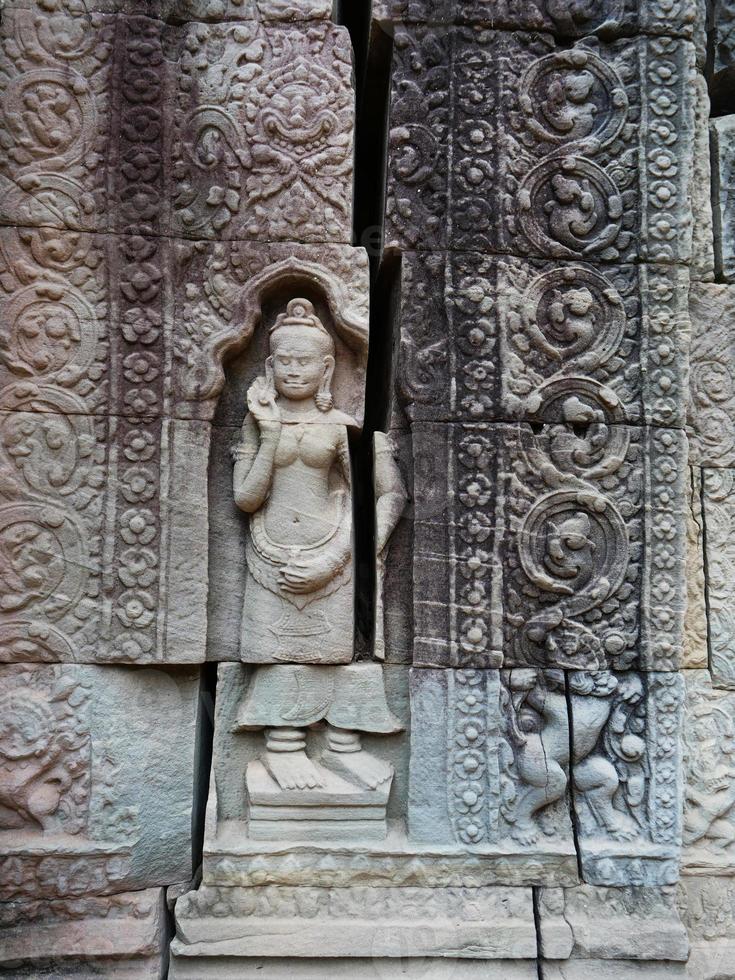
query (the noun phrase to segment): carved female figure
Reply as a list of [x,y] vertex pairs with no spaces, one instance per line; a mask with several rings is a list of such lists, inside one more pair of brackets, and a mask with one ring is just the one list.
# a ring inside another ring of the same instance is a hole
[[234,495],[237,506],[251,515],[247,560],[248,572],[242,622],[241,655],[246,662],[348,663],[352,658],[353,607],[352,587],[352,528],[349,450],[347,428],[354,421],[333,406],[330,385],[334,369],[334,342],[306,300],[295,299],[277,320],[270,334],[270,354],[265,363],[265,376],[257,378],[247,393],[248,413],[243,424],[241,444],[235,448]]
[[241,628],[241,657],[246,662],[267,665],[257,669],[237,714],[238,730],[266,729],[265,766],[282,789],[312,789],[327,784],[329,773],[306,757],[305,728],[325,720],[328,725],[328,750],[321,758],[328,768],[372,789],[391,778],[393,768],[363,752],[357,732],[392,733],[402,728],[386,704],[381,667],[377,663],[353,664],[352,520],[351,476],[347,428],[354,421],[332,405],[331,382],[335,367],[335,344],[307,299],[293,299],[272,327],[264,377],[259,377],[247,392],[248,410],[240,444],[234,451],[234,496],[237,506],[250,515],[250,535],[246,552],[248,570]]

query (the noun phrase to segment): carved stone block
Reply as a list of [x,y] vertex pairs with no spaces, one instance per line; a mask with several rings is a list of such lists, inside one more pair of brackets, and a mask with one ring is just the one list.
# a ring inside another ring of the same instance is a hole
[[735,115],[726,115],[712,120],[710,125],[713,179],[713,200],[715,239],[715,262],[718,275],[726,282],[735,282],[735,177],[733,148],[735,141]]
[[414,661],[415,665],[465,667],[534,666],[542,668],[676,670],[680,654],[685,602],[684,436],[676,430],[648,429],[596,422],[578,427],[553,420],[539,426],[415,424],[412,433],[414,471],[421,474],[414,487]]
[[[694,68],[694,48],[685,41],[636,39],[603,45],[584,43],[558,50],[549,36],[455,28],[439,33],[428,27],[396,28],[387,210],[387,243],[403,248],[475,250],[598,262],[623,263],[638,259],[659,262],[687,261],[691,255],[690,162],[694,109],[689,97]],[[656,121],[643,127],[642,117]]]
[[538,677],[534,671],[454,670],[411,670],[412,733],[408,811],[408,830],[411,840],[456,847],[478,853],[500,848],[510,863],[524,864],[530,849],[542,875],[563,874],[573,847],[567,790],[569,775],[569,733],[564,683],[546,675]]
[[3,139],[0,154],[0,224],[46,228],[43,237],[50,240],[53,228],[100,231],[106,229],[109,216],[106,158],[112,138],[115,97],[112,73],[116,35],[115,19],[97,14],[69,17],[67,12],[15,9],[4,10],[0,32],[3,42],[0,54]]
[[0,923],[0,970],[11,970],[14,980],[35,980],[48,979],[81,980],[94,976],[143,980],[159,980],[163,974],[165,945],[168,939],[163,889],[155,888],[106,896],[88,896],[79,878],[69,882],[71,887],[66,895],[51,901],[18,905],[11,903],[5,906]]
[[684,844],[682,864],[687,875],[735,875],[735,693],[714,690],[708,670],[685,671],[686,695],[683,732],[685,773]]
[[623,674],[574,672],[567,678],[576,758],[572,768],[576,791],[573,798],[582,873],[586,883],[618,887],[632,884],[658,886],[673,884],[678,880],[681,833],[681,750],[679,740],[683,716],[684,683],[680,673]]
[[690,355],[688,429],[691,463],[702,466],[735,466],[735,379],[732,366],[735,355],[735,286],[716,284],[693,283],[689,295],[692,336]]
[[[21,385],[3,391],[11,396],[24,387],[27,394],[14,411],[0,414],[0,513],[4,514],[0,538],[5,592],[0,608],[0,661],[25,661],[173,663],[200,662],[205,658],[206,616],[206,581],[196,568],[207,568],[207,525],[201,521],[201,509],[207,502],[206,468],[210,424],[170,419],[143,419],[54,413],[48,409],[67,406],[71,397],[62,388]],[[168,618],[158,615],[165,601]]]
[[687,491],[687,557],[686,561],[687,605],[684,627],[684,642],[682,656],[682,666],[687,669],[707,668],[709,656],[708,647],[708,628],[706,602],[706,581],[704,567],[704,524],[702,508],[702,470],[692,467],[689,471],[690,482]]
[[672,887],[642,887],[608,888],[583,885],[573,888],[546,888],[539,890],[538,919],[540,951],[544,960],[595,960],[686,961],[688,954],[688,943],[686,931],[679,917],[676,889]]
[[735,549],[733,488],[735,479],[735,469],[705,469],[703,473],[703,507],[706,541],[705,562],[709,639],[710,667],[714,684],[718,687],[735,688],[735,625],[733,621],[733,599],[735,592],[735,570],[733,566],[733,554]]
[[714,280],[715,264],[714,237],[712,198],[712,172],[710,154],[710,136],[709,131],[710,101],[704,76],[698,72],[693,77],[692,82],[696,94],[694,100],[694,135],[692,149],[693,163],[691,171],[691,200],[693,219],[692,260],[692,278],[696,280],[709,281]]
[[686,270],[660,265],[595,267],[587,261],[555,263],[485,256],[478,253],[408,253],[402,259],[401,346],[397,383],[399,397],[410,419],[493,421],[516,418],[536,422],[558,416],[565,397],[575,394],[606,414],[610,422],[680,426],[685,418],[688,327]]
[[684,875],[679,886],[679,903],[681,915],[687,927],[691,944],[691,949],[686,975],[689,980],[720,980],[730,977],[735,957],[735,880],[731,877],[710,876],[706,877],[691,877]]
[[351,242],[354,105],[351,46],[346,30],[332,26],[256,31],[244,27],[191,25],[172,40],[180,52],[176,72],[176,92],[171,134],[174,163],[171,196],[173,234],[188,236],[239,239]]
[[458,23],[479,24],[502,29],[543,30],[564,38],[576,38],[599,32],[607,37],[617,34],[659,34],[691,36],[699,17],[697,3],[692,0],[680,0],[672,4],[655,0],[597,0],[581,5],[571,0],[457,0],[378,0],[373,6],[373,16],[381,20],[393,20],[408,23],[443,24]]
[[236,957],[240,963],[254,957],[320,957],[320,965],[335,957],[351,958],[400,956],[408,959],[471,957],[488,961],[509,959],[536,960],[536,938],[530,889],[486,887],[475,889],[470,897],[465,889],[412,887],[360,886],[345,888],[266,886],[253,889],[203,887],[180,898],[176,906],[177,935],[172,945],[175,977],[188,959]]
[[[1,55],[5,125],[0,165],[0,187],[5,182],[0,224],[52,229],[211,238],[350,242],[354,108],[351,49],[347,31],[330,24],[261,24],[256,20],[176,26],[142,16],[114,17],[75,9],[49,14],[15,7],[4,14],[0,35],[7,39]],[[290,20],[300,4],[276,0],[268,5],[277,20]],[[149,240],[140,244],[149,266],[157,244]],[[319,3],[302,6],[312,12],[324,9]]]
[[[4,703],[0,736],[0,896],[4,902],[35,905],[40,901],[65,900],[186,880],[191,874],[191,829],[199,676],[190,670],[167,673],[161,670],[136,671],[76,665],[7,665],[0,667]],[[176,753],[171,753],[171,735],[176,739]]]

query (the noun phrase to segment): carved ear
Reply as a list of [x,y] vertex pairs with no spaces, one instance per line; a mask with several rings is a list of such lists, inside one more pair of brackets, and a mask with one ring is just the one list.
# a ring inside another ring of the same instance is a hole
[[268,390],[275,393],[275,385],[273,367],[273,360],[272,356],[267,356],[265,363],[265,371],[266,385]]
[[330,355],[324,356],[324,371],[315,400],[317,406],[320,411],[325,412],[329,411],[333,406],[333,400],[331,390],[331,383],[335,366],[335,359]]
[[331,355],[326,355],[324,358],[325,371],[320,386],[320,392],[325,393],[331,391],[331,385],[335,367],[335,358]]

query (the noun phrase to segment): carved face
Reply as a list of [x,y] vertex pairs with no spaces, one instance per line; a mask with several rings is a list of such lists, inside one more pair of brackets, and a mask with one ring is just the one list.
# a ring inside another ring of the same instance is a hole
[[278,395],[290,400],[302,400],[315,397],[333,362],[329,349],[329,339],[316,330],[308,327],[288,327],[279,328],[271,337],[271,361],[274,383]]

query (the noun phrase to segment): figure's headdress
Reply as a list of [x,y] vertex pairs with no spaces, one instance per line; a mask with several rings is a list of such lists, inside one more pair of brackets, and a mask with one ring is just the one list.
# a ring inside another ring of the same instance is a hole
[[316,330],[329,340],[332,349],[335,347],[331,336],[315,313],[313,305],[310,301],[302,298],[295,298],[288,303],[285,313],[279,315],[270,330],[271,335],[281,327],[303,327]]
[[285,327],[298,327],[316,331],[319,339],[323,346],[323,352],[332,358],[331,367],[326,367],[319,390],[315,397],[316,405],[321,412],[329,412],[333,406],[333,398],[331,390],[331,381],[334,364],[335,345],[333,337],[326,329],[316,314],[312,303],[308,300],[301,298],[295,298],[288,303],[285,313],[280,314],[269,331],[271,339],[276,331]]

